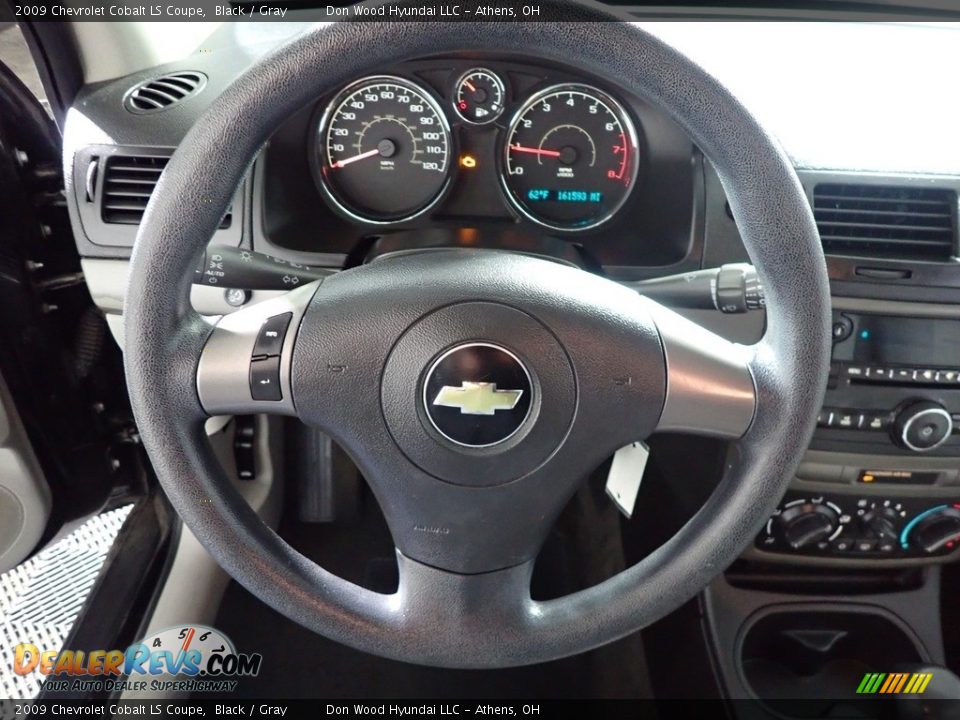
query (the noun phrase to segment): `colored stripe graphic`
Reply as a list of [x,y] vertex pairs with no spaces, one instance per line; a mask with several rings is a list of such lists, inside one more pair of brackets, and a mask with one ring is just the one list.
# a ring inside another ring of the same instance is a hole
[[882,686],[879,692],[882,694],[888,693],[890,688],[894,682],[898,675],[894,674],[890,674]]
[[904,673],[899,676],[899,680],[896,685],[897,686],[890,691],[890,692],[899,694],[910,676],[910,673]]
[[890,695],[897,694],[905,695],[912,694],[922,694],[932,678],[932,673],[866,673],[861,680],[856,690],[856,694],[886,694]]

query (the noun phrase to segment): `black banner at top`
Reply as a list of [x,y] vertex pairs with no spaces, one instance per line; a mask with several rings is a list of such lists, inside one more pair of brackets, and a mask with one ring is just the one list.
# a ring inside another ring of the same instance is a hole
[[625,20],[659,18],[684,19],[762,19],[920,21],[960,19],[960,5],[953,0],[898,0],[812,0],[787,2],[783,0],[743,0],[721,3],[705,1],[647,0],[572,0],[562,3],[541,3],[535,0],[379,0],[374,2],[352,3],[339,0],[8,0],[9,4],[0,1],[0,19],[29,22],[64,21],[82,22],[153,21],[243,22],[286,21],[309,22],[360,21],[438,21],[453,22],[500,21],[543,22],[567,21],[588,22],[602,20],[597,10]]
[[97,0],[12,0],[12,20],[33,22],[56,21],[90,22],[145,21],[249,22],[280,21],[313,22],[357,21],[444,21],[448,22],[479,21],[597,21],[597,13],[588,8],[603,9],[621,19],[631,19],[619,6],[588,2],[550,3],[542,4],[536,0],[412,0],[378,2],[346,3],[341,0],[326,2],[292,2],[288,0],[147,0],[139,1]]

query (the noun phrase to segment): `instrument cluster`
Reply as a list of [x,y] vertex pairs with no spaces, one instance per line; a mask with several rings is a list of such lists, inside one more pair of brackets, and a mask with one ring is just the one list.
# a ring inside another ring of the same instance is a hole
[[445,83],[435,75],[387,74],[364,77],[341,89],[314,118],[311,155],[315,181],[333,209],[349,220],[375,225],[404,224],[436,208],[448,196],[459,179],[482,163],[495,165],[501,198],[514,215],[553,231],[567,233],[595,229],[614,218],[634,192],[641,163],[640,136],[632,114],[610,93],[585,82],[543,78],[532,80],[480,64],[451,74]]

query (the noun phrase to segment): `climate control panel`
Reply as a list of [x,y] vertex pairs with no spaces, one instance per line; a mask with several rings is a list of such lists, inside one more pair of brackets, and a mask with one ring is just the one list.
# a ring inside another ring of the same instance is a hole
[[917,558],[946,555],[960,545],[960,502],[935,502],[922,498],[879,498],[875,497],[800,495],[790,493],[756,538],[755,546],[758,550],[774,553],[850,559]]

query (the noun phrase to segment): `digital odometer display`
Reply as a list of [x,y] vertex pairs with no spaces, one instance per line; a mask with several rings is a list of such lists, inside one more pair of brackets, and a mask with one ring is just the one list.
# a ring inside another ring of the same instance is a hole
[[518,210],[534,221],[551,228],[562,230],[591,229],[610,219],[624,203],[635,183],[638,163],[638,144],[635,130],[627,114],[613,99],[596,89],[585,85],[561,85],[542,90],[527,101],[511,122],[504,149],[504,185],[508,196]]
[[346,87],[328,107],[321,122],[318,147],[324,190],[339,208],[353,217],[370,222],[394,222],[414,217],[432,206],[441,195],[449,180],[451,145],[450,131],[446,119],[431,96],[419,86],[400,78],[384,76],[366,78]]

